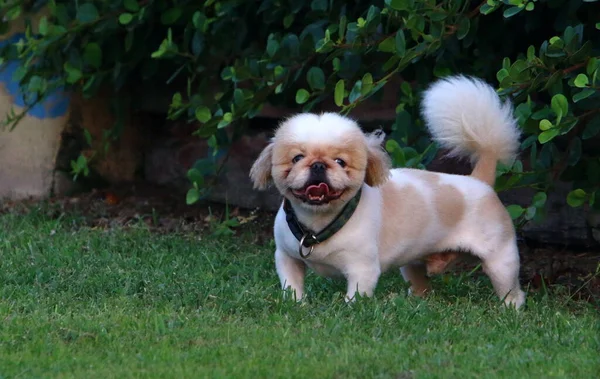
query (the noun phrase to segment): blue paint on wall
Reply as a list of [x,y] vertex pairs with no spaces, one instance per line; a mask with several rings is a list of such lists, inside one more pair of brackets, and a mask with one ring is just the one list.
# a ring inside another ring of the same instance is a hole
[[[13,76],[16,71],[21,65],[21,61],[16,60],[6,62],[0,66],[0,82],[4,87],[8,95],[12,96],[14,104],[23,108],[32,103],[36,100],[37,94],[24,93],[20,87],[18,81],[14,80]],[[34,106],[28,111],[28,115],[41,119],[58,117],[66,115],[69,106],[69,96],[61,89],[49,93],[45,99]],[[18,33],[3,41],[0,41],[0,48],[8,44],[16,43],[20,38],[24,38],[24,34]]]

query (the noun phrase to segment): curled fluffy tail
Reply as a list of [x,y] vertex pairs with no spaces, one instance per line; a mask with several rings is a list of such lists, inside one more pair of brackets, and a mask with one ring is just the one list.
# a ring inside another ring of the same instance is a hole
[[469,157],[476,163],[471,175],[491,185],[495,183],[495,176],[497,161],[508,163],[516,158],[520,134],[509,102],[502,102],[492,87],[478,79],[461,76],[453,76],[436,82],[425,92],[422,104],[423,115],[427,126],[434,140],[450,151],[449,154],[454,156]]

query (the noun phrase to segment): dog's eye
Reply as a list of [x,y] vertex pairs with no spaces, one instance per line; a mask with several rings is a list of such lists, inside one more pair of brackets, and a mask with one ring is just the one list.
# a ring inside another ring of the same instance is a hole
[[337,163],[343,168],[346,167],[346,162],[343,160],[339,158],[336,158],[335,161]]
[[298,154],[300,155],[296,155],[292,160],[292,163],[296,163],[305,157],[301,154]]

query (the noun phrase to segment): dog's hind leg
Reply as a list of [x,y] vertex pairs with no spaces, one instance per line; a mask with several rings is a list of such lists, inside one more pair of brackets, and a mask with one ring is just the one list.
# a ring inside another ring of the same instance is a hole
[[521,289],[519,281],[519,271],[520,261],[516,242],[511,241],[492,253],[486,254],[482,259],[482,266],[484,271],[490,279],[494,287],[496,293],[504,302],[508,306],[512,306],[518,309],[522,306],[525,301],[525,294]]
[[506,305],[510,307],[520,308],[525,301],[525,294],[521,289],[519,281],[520,259],[516,239],[514,233],[511,235],[498,235],[494,238],[489,238],[484,241],[479,240],[477,243],[472,243],[466,246],[471,253],[480,259],[482,264],[483,270],[490,279],[498,297],[503,300]]
[[410,283],[409,294],[417,296],[425,296],[431,289],[430,285],[430,281],[426,274],[427,274],[427,270],[424,264],[415,262],[406,265],[400,268],[401,273],[405,281]]

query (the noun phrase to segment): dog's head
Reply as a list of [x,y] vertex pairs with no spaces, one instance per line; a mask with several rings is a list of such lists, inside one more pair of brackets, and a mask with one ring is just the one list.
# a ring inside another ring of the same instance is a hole
[[344,204],[355,195],[363,183],[373,186],[377,186],[388,180],[391,163],[381,144],[385,136],[381,131],[365,135],[354,121],[334,113],[325,113],[320,115],[304,113],[291,117],[281,124],[271,142],[262,152],[252,167],[250,175],[256,189],[265,189],[272,180],[280,193],[294,203],[316,210],[325,210]]

